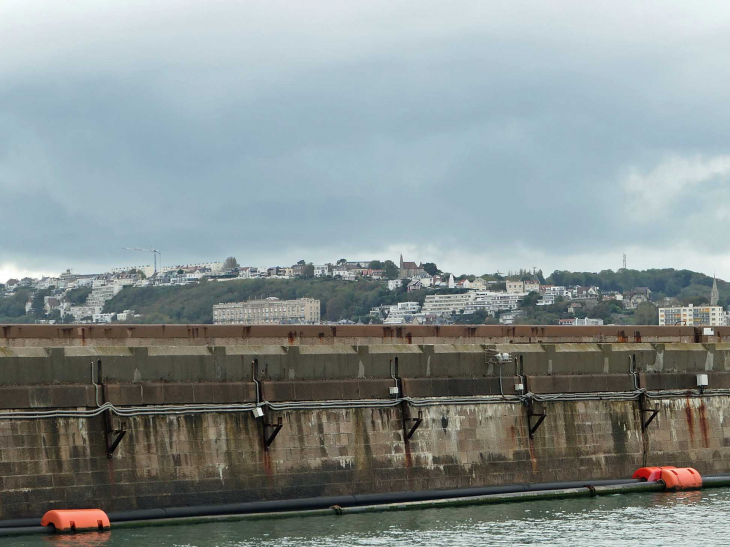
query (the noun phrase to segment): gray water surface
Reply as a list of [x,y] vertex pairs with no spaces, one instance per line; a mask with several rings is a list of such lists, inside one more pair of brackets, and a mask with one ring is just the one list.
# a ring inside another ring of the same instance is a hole
[[31,536],[0,539],[0,547],[58,547],[65,546],[92,547],[115,546],[207,547],[412,546],[435,546],[530,545],[535,544],[568,546],[639,545],[643,546],[672,544],[713,546],[730,544],[730,489],[711,489],[699,492],[618,495],[606,497],[394,512],[339,516],[309,517],[114,530],[104,534],[83,534],[72,536]]

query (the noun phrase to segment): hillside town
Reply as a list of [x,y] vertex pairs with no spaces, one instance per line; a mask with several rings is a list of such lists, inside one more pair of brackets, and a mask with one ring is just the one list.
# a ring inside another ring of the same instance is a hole
[[[681,302],[675,298],[654,299],[650,287],[635,287],[625,291],[603,290],[599,286],[557,285],[542,281],[535,271],[522,270],[511,275],[458,276],[440,271],[435,264],[406,261],[401,254],[398,264],[388,260],[339,260],[334,263],[314,264],[302,260],[290,266],[240,266],[234,257],[221,261],[160,267],[147,265],[119,267],[97,274],[76,274],[68,270],[56,277],[12,279],[0,285],[0,298],[10,298],[22,291],[27,292],[24,314],[40,323],[105,323],[142,321],[145,317],[131,309],[113,312],[105,310],[105,305],[127,287],[152,289],[246,280],[266,280],[329,279],[355,283],[362,280],[379,283],[390,292],[419,295],[413,299],[381,304],[371,308],[367,317],[356,322],[392,325],[439,325],[460,322],[490,322],[508,325],[523,322],[527,311],[551,310],[561,303],[562,316],[553,323],[568,326],[598,326],[614,320],[621,322],[622,313],[630,313],[649,303],[659,325],[721,326],[730,324],[730,315],[719,303],[718,280],[714,280],[707,305]],[[356,323],[350,317],[324,319],[324,307],[320,300],[308,297],[289,299],[263,296],[243,302],[219,302],[213,305],[212,323],[217,324],[287,324]],[[601,318],[592,313],[600,305],[604,308],[610,304],[612,313]]]

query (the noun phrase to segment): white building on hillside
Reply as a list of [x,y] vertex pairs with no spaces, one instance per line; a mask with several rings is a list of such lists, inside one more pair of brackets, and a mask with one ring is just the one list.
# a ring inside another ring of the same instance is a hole
[[679,325],[700,327],[705,326],[725,326],[726,322],[726,315],[722,307],[718,306],[696,306],[690,304],[685,307],[675,307],[659,308],[659,326]]
[[474,297],[472,301],[466,306],[464,313],[471,314],[480,309],[487,311],[490,315],[494,315],[497,311],[510,310],[516,310],[527,293],[512,293],[484,291],[477,291],[473,293]]
[[396,279],[394,280],[389,280],[387,281],[387,285],[389,290],[393,291],[401,287],[403,283],[403,279]]
[[384,324],[400,324],[412,322],[413,316],[420,311],[420,305],[416,302],[402,302],[395,305],[389,306],[388,312]]
[[424,314],[431,314],[440,316],[447,315],[458,314],[463,313],[467,306],[473,302],[477,292],[470,292],[461,294],[443,294],[427,295],[423,307]]
[[199,263],[169,266],[160,269],[160,273],[165,273],[180,270],[180,269],[187,270],[192,270],[209,268],[213,274],[214,273],[219,272],[223,270],[223,262],[209,262],[205,263]]
[[274,297],[270,297],[265,299],[234,303],[225,303],[213,305],[213,324],[286,324],[290,323],[307,324],[320,323],[320,301],[309,298],[303,298],[295,300],[280,300]]

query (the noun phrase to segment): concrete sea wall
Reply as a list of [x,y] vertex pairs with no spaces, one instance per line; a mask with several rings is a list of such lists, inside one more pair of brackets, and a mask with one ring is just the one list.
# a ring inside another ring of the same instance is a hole
[[[115,338],[97,343],[58,343],[58,336],[12,337],[0,350],[0,518],[38,517],[50,508],[99,507],[108,511],[361,493],[389,492],[536,482],[629,477],[641,465],[692,466],[704,473],[730,472],[730,345],[714,334],[712,341],[682,341],[655,331],[639,342],[563,341],[563,332],[539,342],[466,343],[463,337],[438,339],[434,344],[383,340],[367,330],[371,344],[347,344],[336,338],[326,343],[283,343],[279,332],[256,340],[237,338],[225,345],[183,344],[183,338]],[[699,392],[696,374],[708,374],[709,385]],[[499,363],[494,354],[509,353],[509,362]],[[258,403],[265,416],[258,418],[250,411]]]
[[127,419],[128,432],[111,459],[107,457],[101,418],[0,421],[0,476],[3,486],[0,498],[0,519],[40,515],[50,508],[101,507],[106,511],[331,495],[465,487],[517,483],[629,477],[642,464],[692,466],[702,473],[730,472],[730,454],[727,439],[729,425],[724,419],[729,399],[716,397],[705,399],[671,399],[659,401],[662,411],[643,435],[637,406],[621,402],[562,402],[549,405],[546,421],[530,440],[523,408],[518,405],[504,404],[439,406],[425,409],[422,424],[409,441],[405,443],[399,409],[344,409],[321,411],[283,411],[283,428],[267,452],[262,446],[260,426],[250,413],[143,417]]

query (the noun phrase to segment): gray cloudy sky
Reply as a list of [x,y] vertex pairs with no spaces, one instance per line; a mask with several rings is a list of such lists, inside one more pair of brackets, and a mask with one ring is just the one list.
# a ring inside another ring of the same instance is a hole
[[619,2],[554,0],[549,2],[337,1],[127,1],[123,2],[7,0],[0,2],[0,251],[0,280],[22,273],[52,273],[70,267],[79,272],[151,261],[145,255],[121,250],[126,246],[158,247],[166,264],[218,260],[234,254],[242,264],[268,265],[307,261],[382,258],[434,261],[455,272],[478,273],[537,266],[545,270],[619,268],[625,251],[630,267],[685,267],[730,278],[730,81],[730,8],[726,2]]

